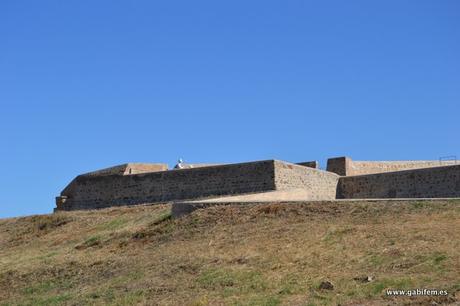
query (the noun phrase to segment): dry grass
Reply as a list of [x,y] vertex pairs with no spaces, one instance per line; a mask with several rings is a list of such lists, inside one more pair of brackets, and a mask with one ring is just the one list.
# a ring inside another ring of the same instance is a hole
[[[213,207],[197,211],[183,219],[170,220],[169,205],[144,206],[68,213],[0,220],[0,305],[181,305],[405,305],[456,304],[460,303],[460,200],[424,202],[364,202],[285,204]],[[449,297],[388,298],[384,294],[386,288],[412,289],[417,288],[433,288],[449,290]],[[319,290],[319,283],[328,280],[335,286],[333,290]],[[367,276],[375,277],[370,283],[361,281]]]

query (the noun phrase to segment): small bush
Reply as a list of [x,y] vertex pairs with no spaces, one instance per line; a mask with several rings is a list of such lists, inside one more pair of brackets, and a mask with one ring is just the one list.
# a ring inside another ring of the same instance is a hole
[[162,213],[155,218],[154,219],[151,223],[151,225],[157,225],[167,220],[171,219],[172,215],[170,210],[169,210]]
[[94,236],[87,238],[83,243],[76,246],[75,248],[79,250],[97,246],[101,245],[101,237],[99,236]]
[[97,226],[97,229],[100,230],[107,230],[111,231],[119,229],[125,226],[127,222],[124,218],[116,218],[112,220],[111,221],[103,223]]

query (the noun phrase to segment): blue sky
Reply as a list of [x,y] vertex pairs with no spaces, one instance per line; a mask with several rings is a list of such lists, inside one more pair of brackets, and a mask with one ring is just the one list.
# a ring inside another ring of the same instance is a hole
[[179,156],[190,162],[236,162],[272,158],[290,161],[319,160],[323,166],[327,157],[347,155],[362,160],[433,159],[446,155],[460,155],[459,135],[460,87],[460,2],[454,1],[173,1],[20,1],[0,2],[0,160],[3,172],[0,176],[0,217],[48,213],[54,208],[54,198],[76,174],[126,162],[165,162],[172,166]]

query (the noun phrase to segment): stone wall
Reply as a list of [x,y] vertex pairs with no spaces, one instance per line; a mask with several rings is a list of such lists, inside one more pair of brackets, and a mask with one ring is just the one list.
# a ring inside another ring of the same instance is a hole
[[[66,187],[56,199],[56,210],[94,209],[115,206],[186,200],[194,200],[222,196],[228,196],[258,193],[277,190],[286,191],[300,189],[304,197],[309,200],[358,199],[370,198],[413,198],[460,197],[460,165],[437,167],[363,175],[345,176],[350,168],[351,159],[343,157],[334,159],[328,165],[341,175],[304,166],[272,160],[235,164],[134,174],[123,171],[123,167],[117,166],[108,171],[95,172],[78,176]],[[143,170],[150,171],[154,168],[148,167]],[[139,167],[139,172],[144,169]]]
[[81,176],[95,176],[116,175],[127,175],[153,172],[164,171],[168,170],[168,165],[160,163],[128,163],[119,165],[83,174]]
[[128,166],[125,171],[124,175],[138,174],[142,173],[146,173],[164,171],[168,170],[168,165],[166,164],[154,164],[134,163],[129,163]]
[[333,172],[343,176],[349,176],[369,174],[391,172],[414,169],[445,166],[457,164],[457,161],[406,161],[354,161],[348,157],[329,158],[327,165],[327,171]]
[[315,200],[331,200],[336,198],[336,190],[338,182],[339,176],[333,173],[298,165],[275,161],[275,182],[277,190],[287,190],[300,188],[309,192],[308,199]]
[[374,198],[441,198],[460,197],[460,165],[436,167],[420,169],[355,176],[340,177],[337,192],[337,198],[353,199]]
[[341,176],[345,176],[349,174],[347,174],[348,167],[349,169],[349,164],[352,160],[348,157],[337,157],[335,158],[331,158],[327,160],[327,171],[330,172],[335,173]]
[[308,161],[304,162],[300,162],[295,164],[303,166],[316,169],[319,168],[319,163],[316,161]]
[[196,199],[214,196],[261,192],[275,190],[274,175],[274,160],[264,161],[187,169],[174,170],[133,175],[79,176],[70,183],[56,200],[57,210],[92,209],[114,206],[161,202],[175,200]]
[[127,175],[114,174],[110,175],[80,175],[71,182],[56,199],[57,210],[94,209],[113,206],[153,203],[180,200],[202,199],[217,196],[249,194],[277,190],[303,189],[309,192],[308,197],[312,200],[327,200],[335,198],[338,175],[307,167],[273,160],[255,162],[224,165]]
[[213,166],[222,165],[224,164],[216,164],[200,163],[196,163],[192,164],[188,163],[182,163],[180,164],[176,164],[174,167],[174,169],[186,169],[197,168]]

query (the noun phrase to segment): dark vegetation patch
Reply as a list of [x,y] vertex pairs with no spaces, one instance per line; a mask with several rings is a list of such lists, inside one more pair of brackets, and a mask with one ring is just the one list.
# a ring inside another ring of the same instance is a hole
[[28,233],[46,233],[51,231],[64,225],[65,225],[74,220],[70,215],[66,214],[57,213],[55,214],[45,215],[33,216],[28,219],[22,221],[30,226],[26,227]]
[[[19,243],[22,241],[28,241],[32,237],[39,237],[45,235],[61,228],[76,219],[66,212],[65,214],[59,213],[56,214],[44,215],[40,215],[28,217],[20,218],[16,219],[13,225],[9,225],[8,235],[9,237],[8,241],[11,243]],[[14,228],[14,231],[9,229]]]
[[75,246],[75,249],[79,250],[83,250],[88,248],[101,246],[102,244],[102,238],[99,236],[91,236],[86,239],[81,243]]

